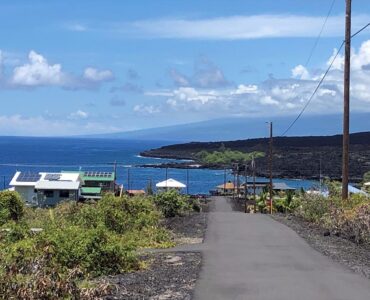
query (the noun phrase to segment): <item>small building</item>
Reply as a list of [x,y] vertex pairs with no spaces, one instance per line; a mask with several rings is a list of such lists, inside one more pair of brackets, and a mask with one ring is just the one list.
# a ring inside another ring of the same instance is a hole
[[233,182],[229,181],[225,183],[217,186],[216,189],[217,194],[222,194],[226,195],[229,194],[233,194],[236,189],[236,187]]
[[85,171],[61,171],[67,173],[74,173],[78,172],[79,173],[83,183],[81,189],[80,197],[85,200],[89,199],[94,200],[101,199],[102,195],[109,192],[116,193],[115,172],[86,171]]
[[14,188],[14,190],[18,192],[27,204],[31,206],[53,206],[62,201],[71,200],[77,201],[79,198],[81,185],[83,182],[80,177],[80,173],[54,173],[40,172],[36,173],[26,172],[16,172],[9,185]]
[[178,181],[171,178],[170,179],[160,182],[156,184],[156,187],[158,191],[172,190],[176,190],[179,191],[184,188],[186,188],[186,185]]
[[274,183],[273,184],[273,190],[278,192],[282,192],[293,191],[298,190],[294,187],[288,186],[286,183],[282,182],[276,182]]
[[146,194],[147,193],[143,190],[126,190],[126,194],[130,196],[142,196]]

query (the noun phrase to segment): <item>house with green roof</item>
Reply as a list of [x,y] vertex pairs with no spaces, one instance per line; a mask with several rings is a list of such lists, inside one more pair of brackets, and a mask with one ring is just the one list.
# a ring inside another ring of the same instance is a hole
[[78,171],[83,182],[80,191],[81,198],[86,199],[100,199],[104,193],[110,192],[113,193],[115,192],[116,182],[115,184],[116,176],[115,172],[111,172],[89,171]]

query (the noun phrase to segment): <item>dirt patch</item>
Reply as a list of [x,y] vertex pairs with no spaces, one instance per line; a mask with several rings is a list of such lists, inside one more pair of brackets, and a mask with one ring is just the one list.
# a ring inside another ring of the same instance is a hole
[[174,240],[178,244],[187,244],[202,243],[203,241],[207,223],[207,213],[201,212],[194,212],[184,216],[178,216],[171,218],[166,219],[164,222],[164,226],[172,232]]
[[137,272],[129,273],[105,278],[108,282],[116,287],[114,293],[103,298],[107,300],[120,299],[147,299],[164,300],[191,299],[196,280],[201,267],[201,254],[197,252],[174,252],[170,253],[161,253],[151,254],[142,258],[151,263],[147,269]]
[[288,216],[277,214],[272,216],[272,218],[286,225],[295,231],[310,244],[313,248],[336,261],[346,266],[355,272],[360,274],[370,280],[370,247],[365,245],[358,245],[348,240],[335,236],[331,235],[326,231],[320,227],[311,223],[307,222],[300,218],[293,216]]

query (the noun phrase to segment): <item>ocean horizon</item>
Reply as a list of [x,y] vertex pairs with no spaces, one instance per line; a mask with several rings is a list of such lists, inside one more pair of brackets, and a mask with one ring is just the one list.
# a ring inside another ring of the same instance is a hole
[[[145,189],[151,181],[153,185],[166,178],[166,170],[162,168],[140,167],[140,165],[180,161],[173,159],[152,158],[139,156],[141,151],[172,144],[167,141],[142,141],[114,139],[55,137],[0,137],[0,174],[2,181],[0,185],[2,189],[9,187],[9,183],[16,171],[41,172],[80,171],[113,171],[115,161],[117,165],[117,183],[122,184],[125,189]],[[189,169],[189,186],[188,190],[190,194],[206,194],[224,181],[224,170]],[[310,180],[290,179],[281,179],[275,178],[274,182],[284,182],[293,187],[308,189],[316,183]],[[168,178],[173,178],[187,184],[187,169],[170,169],[167,174]],[[227,180],[234,180],[231,171],[227,170]]]

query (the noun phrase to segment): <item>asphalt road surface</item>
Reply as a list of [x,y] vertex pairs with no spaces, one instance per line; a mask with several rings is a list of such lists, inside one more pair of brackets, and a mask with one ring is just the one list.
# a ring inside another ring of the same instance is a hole
[[356,274],[321,254],[313,249],[291,229],[273,220],[269,216],[258,214],[247,214],[232,211],[230,204],[222,197],[216,197],[214,209],[209,215],[208,225],[204,245],[202,246],[203,262],[201,273],[196,285],[194,296],[196,300],[218,299],[227,300],[239,299],[258,300],[280,299],[285,300],[355,300],[370,299],[370,281]]

